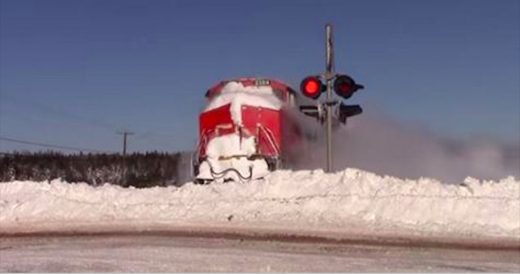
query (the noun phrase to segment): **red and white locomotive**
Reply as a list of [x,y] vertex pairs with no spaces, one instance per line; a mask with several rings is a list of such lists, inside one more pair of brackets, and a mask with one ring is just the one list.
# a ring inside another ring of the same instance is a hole
[[243,181],[263,177],[269,172],[285,165],[297,157],[298,147],[303,141],[300,128],[289,113],[295,106],[295,91],[281,81],[259,78],[240,78],[242,79],[223,81],[212,87],[207,91],[206,96],[208,100],[205,108],[199,116],[199,140],[193,160],[193,169],[196,183],[203,183],[218,180],[228,180]]

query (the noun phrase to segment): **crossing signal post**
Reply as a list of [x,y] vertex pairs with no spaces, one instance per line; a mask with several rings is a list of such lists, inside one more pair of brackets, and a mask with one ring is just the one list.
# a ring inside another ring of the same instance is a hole
[[[326,168],[327,172],[331,172],[333,168],[332,147],[332,121],[333,107],[337,105],[337,117],[340,122],[346,123],[347,118],[362,113],[362,108],[358,105],[346,105],[341,102],[338,106],[338,101],[333,99],[332,90],[340,97],[344,99],[348,99],[359,90],[363,89],[365,86],[356,83],[354,79],[347,75],[343,74],[336,74],[334,71],[334,53],[332,29],[332,25],[326,24],[326,70],[322,75],[306,77],[301,83],[300,90],[304,96],[316,100],[320,97],[321,93],[326,92],[326,98],[324,102],[313,105],[300,106],[300,110],[305,114],[317,118],[321,123],[326,122],[327,160],[327,164]],[[325,82],[325,85],[322,81],[322,78]]]

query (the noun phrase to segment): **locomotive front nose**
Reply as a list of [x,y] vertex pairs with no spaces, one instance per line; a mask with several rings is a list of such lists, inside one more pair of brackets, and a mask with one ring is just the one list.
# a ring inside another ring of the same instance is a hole
[[199,130],[200,135],[197,159],[197,170],[196,178],[203,181],[221,181],[228,180],[241,181],[255,179],[265,176],[269,171],[269,164],[280,159],[281,117],[281,109],[282,103],[270,87],[262,87],[246,86],[238,82],[231,82],[224,86],[221,93],[211,100],[204,112],[200,114],[199,121],[200,125]]

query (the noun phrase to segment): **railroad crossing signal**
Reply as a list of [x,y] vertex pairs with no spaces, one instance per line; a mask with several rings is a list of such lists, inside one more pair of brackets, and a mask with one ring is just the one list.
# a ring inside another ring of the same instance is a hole
[[318,76],[311,76],[307,77],[301,82],[300,89],[303,95],[312,99],[317,99],[326,88],[322,83]]
[[[364,86],[356,83],[352,77],[344,74],[336,74],[334,71],[334,54],[332,30],[332,26],[328,23],[326,26],[326,70],[322,75],[316,76],[308,76],[300,83],[300,90],[304,96],[316,100],[320,97],[321,93],[326,92],[326,98],[324,102],[317,103],[316,105],[306,105],[300,106],[300,111],[309,116],[315,117],[322,123],[326,122],[327,156],[327,172],[332,172],[332,124],[333,106],[336,106],[336,116],[341,123],[346,123],[348,117],[354,116],[362,113],[362,108],[358,105],[346,105],[341,102],[338,106],[338,101],[332,99],[332,89],[340,97],[344,99],[348,99],[359,90],[364,88]],[[321,77],[325,81],[322,83]]]
[[[342,75],[336,74],[332,77],[334,77],[333,89],[337,95],[345,99],[349,99],[353,94],[359,90],[364,88],[364,86],[356,83],[351,77],[347,75]],[[319,98],[322,92],[325,92],[327,89],[326,85],[324,85],[320,79],[320,76],[308,76],[301,82],[300,86],[300,90],[304,96],[308,97],[315,100]]]
[[334,90],[337,95],[344,98],[345,99],[349,99],[357,90],[365,88],[361,85],[357,84],[356,83],[350,76],[346,75],[337,75],[335,80],[334,81]]
[[[340,122],[345,124],[348,118],[362,113],[362,108],[358,105],[346,105],[340,101],[338,106],[338,101],[329,99],[324,102],[313,105],[304,105],[300,106],[300,111],[309,116],[317,118],[323,124],[327,119],[327,107],[332,106],[336,108],[332,112]],[[332,86],[334,91],[337,95],[345,100],[351,98],[354,93],[364,88],[364,86],[356,83],[354,79],[347,75],[334,74]],[[304,96],[316,100],[320,97],[321,93],[327,91],[328,84],[324,85],[320,79],[320,76],[308,76],[300,83],[300,90]]]

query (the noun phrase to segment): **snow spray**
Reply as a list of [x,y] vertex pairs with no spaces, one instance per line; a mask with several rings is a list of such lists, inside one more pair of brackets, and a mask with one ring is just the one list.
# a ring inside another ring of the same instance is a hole
[[[520,177],[520,146],[516,144],[508,145],[492,140],[451,140],[438,136],[427,130],[402,123],[373,111],[348,120],[347,126],[343,125],[336,127],[333,136],[334,170],[342,170],[348,167],[352,167],[362,169],[380,174],[413,179],[424,177],[434,178],[447,182],[454,182],[461,181],[468,176],[484,179],[499,179],[510,176]],[[301,152],[304,160],[294,165],[294,169],[315,169],[324,167],[325,159],[325,143],[322,126],[311,118],[293,112],[289,114],[297,118],[310,140]]]

